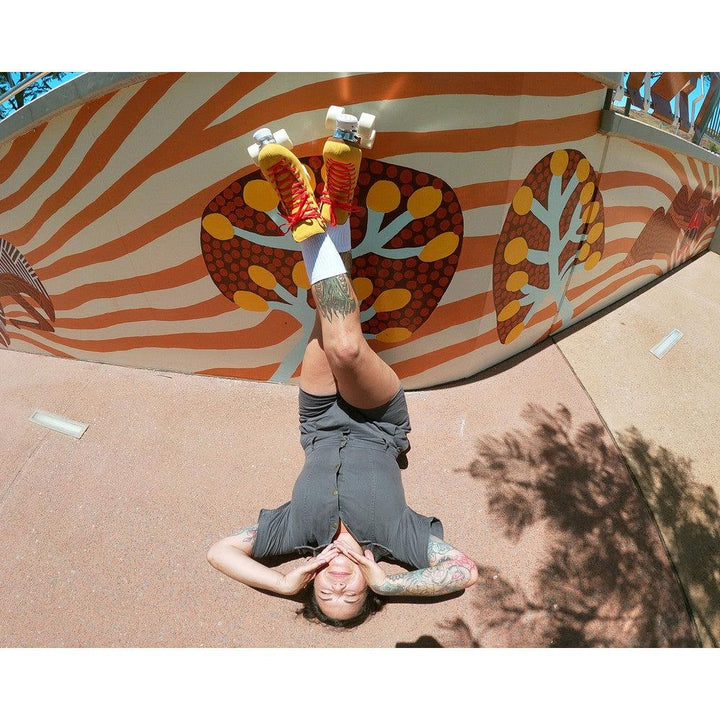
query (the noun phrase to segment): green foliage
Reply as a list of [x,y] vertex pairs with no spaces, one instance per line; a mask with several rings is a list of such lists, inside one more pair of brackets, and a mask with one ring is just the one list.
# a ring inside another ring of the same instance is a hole
[[[70,73],[66,72],[52,72],[37,80],[0,105],[0,120],[22,107],[28,102],[45,93]],[[0,96],[18,85],[35,73],[31,72],[0,72]]]

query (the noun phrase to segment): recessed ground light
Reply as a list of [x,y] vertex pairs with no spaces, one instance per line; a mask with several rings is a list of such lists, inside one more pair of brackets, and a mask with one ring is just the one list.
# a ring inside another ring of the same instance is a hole
[[683,337],[683,333],[677,329],[673,329],[670,333],[663,338],[655,347],[651,349],[651,353],[660,359]]
[[30,418],[30,421],[53,430],[69,435],[76,438],[80,438],[87,429],[88,425],[42,410],[36,410]]

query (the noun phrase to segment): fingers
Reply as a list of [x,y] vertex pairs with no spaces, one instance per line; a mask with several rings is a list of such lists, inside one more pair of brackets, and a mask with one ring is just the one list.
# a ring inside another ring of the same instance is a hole
[[318,559],[323,558],[330,559],[338,554],[338,549],[335,545],[331,543],[322,550],[317,557]]
[[308,558],[306,566],[306,569],[315,569],[319,568],[323,565],[328,563],[331,559],[339,554],[339,550],[331,544],[326,547],[315,557]]
[[357,564],[362,565],[367,564],[367,560],[364,556],[360,555],[352,550],[343,546],[338,544],[337,547],[341,553]]

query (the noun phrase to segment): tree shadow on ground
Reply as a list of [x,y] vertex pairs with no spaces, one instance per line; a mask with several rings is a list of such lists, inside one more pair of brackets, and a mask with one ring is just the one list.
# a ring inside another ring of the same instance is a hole
[[673,454],[662,446],[658,447],[644,438],[636,427],[632,427],[618,436],[619,445],[659,525],[681,581],[688,595],[703,644],[716,647],[720,646],[720,505],[716,494],[712,487],[701,485],[694,480],[691,460]]
[[[670,562],[655,521],[606,428],[596,423],[585,423],[574,429],[570,411],[560,404],[553,413],[531,403],[522,414],[530,429],[511,431],[500,437],[485,436],[477,442],[475,460],[459,472],[467,472],[484,487],[489,514],[499,522],[507,539],[517,543],[529,529],[541,526],[544,544],[541,564],[525,582],[505,576],[498,568],[480,567],[480,581],[467,592],[474,594],[471,617],[457,617],[441,625],[443,645],[461,646],[552,647],[682,647],[699,645],[682,588]],[[671,457],[657,457],[659,468],[671,468]],[[671,502],[670,486],[660,492],[664,502]],[[640,457],[642,446],[636,443]]]

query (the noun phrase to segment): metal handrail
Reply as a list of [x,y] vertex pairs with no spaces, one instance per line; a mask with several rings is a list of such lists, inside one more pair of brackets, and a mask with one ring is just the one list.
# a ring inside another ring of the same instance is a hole
[[[686,120],[689,125],[693,144],[699,144],[705,131],[711,134],[720,130],[717,126],[720,116],[720,109],[718,105],[720,90],[716,88],[710,96],[710,86],[706,91],[704,73],[699,73],[696,83],[696,88],[700,90],[700,95],[694,99],[688,110]],[[645,72],[642,79],[642,91],[633,103],[627,86],[628,74],[624,74],[622,83],[617,87],[612,97],[613,104],[620,104],[624,98],[628,98],[625,107],[625,116],[629,114],[631,107],[636,107],[647,112],[653,107],[652,88],[652,73]],[[680,114],[679,96],[675,96],[675,106],[672,110],[673,119],[668,124],[674,131],[679,128],[681,119]],[[703,113],[703,120],[697,124],[698,111],[702,112],[698,106],[708,106]],[[671,98],[667,98],[667,102],[671,102]]]
[[21,82],[11,88],[0,96],[0,105],[12,98],[20,92],[38,80],[50,74],[50,72],[38,72],[26,78]]

